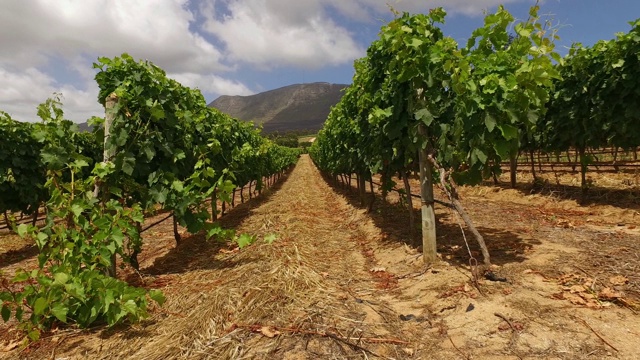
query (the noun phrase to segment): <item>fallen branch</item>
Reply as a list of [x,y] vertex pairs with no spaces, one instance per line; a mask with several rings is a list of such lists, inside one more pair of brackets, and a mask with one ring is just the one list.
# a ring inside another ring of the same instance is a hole
[[[429,271],[432,267],[430,266],[426,266],[424,270],[420,272],[410,273],[404,275],[396,276],[396,279],[400,280],[401,279],[410,278],[414,278],[423,275]],[[423,254],[418,254],[419,256]]]
[[388,323],[389,321],[384,314],[374,307],[371,305],[378,305],[378,303],[369,300],[363,299],[357,297],[352,293],[350,289],[346,289],[346,290],[356,301],[356,302],[364,304],[368,306],[379,315],[381,316],[384,321]]
[[593,279],[595,279],[595,277],[593,276],[585,270],[577,265],[574,264],[573,266],[577,269],[579,270],[589,277]]
[[584,319],[577,317],[575,318],[579,320],[588,328],[602,341],[607,345],[617,352],[619,352],[619,350],[606,340],[589,325]]
[[460,349],[456,346],[451,337],[448,334],[448,338],[454,348],[466,359],[470,359],[470,356],[465,353]]
[[[345,344],[352,348],[354,350],[358,350],[380,358],[386,358],[370,350],[353,343],[338,336],[332,333],[326,332],[326,336],[337,341]],[[362,337],[357,339],[362,340]]]
[[509,319],[505,316],[501,314],[496,312],[497,313],[494,313],[495,316],[500,318],[506,322],[510,327],[513,331],[513,332],[517,332],[517,330],[513,325]]
[[[518,330],[511,322],[507,317],[501,314],[496,312],[494,315],[505,321],[509,326],[512,330],[512,340],[511,344],[514,345],[515,343]],[[516,349],[511,349],[511,351],[518,359],[522,360],[524,358],[518,354],[515,350]]]

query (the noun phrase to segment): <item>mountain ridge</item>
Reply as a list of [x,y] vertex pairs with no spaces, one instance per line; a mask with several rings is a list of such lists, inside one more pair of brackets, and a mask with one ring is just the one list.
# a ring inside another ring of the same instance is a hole
[[263,131],[267,133],[297,130],[320,130],[330,111],[331,107],[338,103],[343,94],[342,90],[348,86],[347,84],[335,84],[324,82],[317,82],[313,83],[294,84],[248,96],[232,96],[224,95],[219,97],[208,105],[242,121],[253,121],[257,125],[263,125]]

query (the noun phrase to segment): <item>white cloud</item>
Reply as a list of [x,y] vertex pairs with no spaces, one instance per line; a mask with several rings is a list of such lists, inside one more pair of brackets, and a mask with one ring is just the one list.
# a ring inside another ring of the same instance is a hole
[[349,64],[356,58],[364,55],[366,44],[358,44],[346,26],[337,22],[331,17],[336,11],[351,22],[373,22],[390,15],[389,5],[398,11],[427,12],[432,8],[442,6],[452,14],[461,14],[469,16],[481,16],[484,10],[500,4],[524,0],[397,0],[393,1],[375,0],[218,0],[201,5],[201,10],[207,19],[202,29],[217,37],[225,44],[227,57],[230,61],[244,63],[263,68],[271,68],[281,66],[292,66],[308,68],[319,68],[328,65],[336,65]]
[[351,63],[355,58],[364,55],[364,48],[357,43],[346,28],[335,23],[327,14],[319,1],[232,0],[227,2],[228,14],[222,15],[213,13],[213,7],[208,7],[207,22],[203,28],[224,42],[230,60],[252,64],[259,67],[267,68],[291,65],[304,68],[318,68],[328,65],[338,65]]
[[199,89],[205,93],[209,93],[231,95],[251,95],[256,93],[240,82],[228,79],[215,75],[205,75],[194,73],[179,73],[177,74],[168,74],[168,76],[186,86]]
[[37,106],[55,93],[62,93],[65,112],[65,117],[76,122],[82,122],[93,116],[101,116],[103,110],[97,101],[97,85],[90,86],[87,90],[79,89],[72,85],[66,84],[61,86],[50,76],[32,67],[19,71],[9,71],[0,66],[0,84],[8,84],[0,88],[0,110],[7,112],[16,120],[25,121],[38,121],[37,112]]
[[32,1],[10,1],[5,3],[0,14],[0,41],[3,49],[2,62],[14,65],[25,64],[36,66],[46,63],[49,56],[70,57],[80,55],[89,55],[94,58],[101,56],[115,56],[127,51],[136,58],[147,58],[167,70],[214,71],[226,68],[220,63],[221,53],[215,47],[189,28],[194,15],[186,8],[187,0],[147,0],[143,1],[109,0],[76,1],[72,0],[34,0]]
[[192,75],[189,83],[195,84],[205,91],[233,91],[239,93],[251,92],[239,82],[228,80],[213,74],[226,71],[229,67],[221,63],[222,54],[216,47],[192,29],[194,14],[187,8],[188,0],[96,0],[88,1],[66,0],[32,0],[28,1],[7,1],[0,12],[0,42],[3,48],[0,57],[0,110],[6,111],[18,120],[37,121],[36,106],[55,92],[63,93],[67,118],[82,122],[92,115],[100,115],[102,110],[95,99],[98,93],[97,86],[93,80],[95,73],[91,65],[99,56],[114,57],[126,51],[135,58],[148,59],[169,72],[199,74],[203,77],[196,81]]

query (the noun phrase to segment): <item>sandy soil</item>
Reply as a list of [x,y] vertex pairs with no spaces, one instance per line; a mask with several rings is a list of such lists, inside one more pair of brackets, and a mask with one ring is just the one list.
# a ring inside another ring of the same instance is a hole
[[[25,348],[17,345],[20,335],[12,323],[0,327],[0,357],[16,359],[64,358],[133,359],[205,358],[212,359],[351,359],[355,358],[432,359],[638,359],[640,337],[638,256],[640,247],[638,192],[629,181],[610,175],[593,177],[593,197],[579,198],[570,178],[543,182],[539,189],[524,185],[515,189],[491,185],[461,189],[463,204],[487,240],[496,274],[508,281],[495,283],[473,273],[474,260],[483,261],[471,237],[467,248],[455,213],[446,208],[437,207],[439,263],[426,267],[418,250],[410,245],[407,210],[394,194],[378,199],[369,213],[352,191],[328,185],[305,155],[292,173],[263,195],[231,210],[221,221],[223,225],[256,235],[259,242],[241,251],[230,245],[204,241],[201,236],[184,234],[185,240],[176,248],[169,220],[145,233],[146,246],[141,256],[141,274],[125,273],[130,281],[151,288],[161,288],[169,299],[163,308],[154,309],[152,317],[140,324],[114,329],[81,330],[61,327]],[[0,237],[0,268],[5,271],[34,266],[35,250],[20,240],[8,235]],[[266,235],[277,235],[272,245],[262,241]]]

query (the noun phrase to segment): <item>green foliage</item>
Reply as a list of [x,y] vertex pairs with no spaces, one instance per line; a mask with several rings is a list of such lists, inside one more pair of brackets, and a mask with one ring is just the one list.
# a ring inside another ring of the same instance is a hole
[[[500,169],[491,165],[507,160],[518,153],[521,148],[535,146],[540,119],[544,117],[547,102],[554,87],[554,80],[559,79],[559,74],[553,65],[552,59],[559,57],[553,51],[556,34],[547,32],[538,17],[538,5],[530,9],[529,18],[526,22],[514,23],[514,18],[501,6],[496,13],[487,16],[483,27],[474,31],[466,46],[459,52],[452,78],[452,85],[456,92],[454,119],[465,119],[455,125],[460,127],[464,137],[459,150],[468,155],[465,160],[468,169],[457,174],[459,180],[486,178]],[[509,35],[508,28],[515,29],[515,36]]]
[[236,186],[255,181],[262,187],[262,179],[289,167],[297,161],[301,150],[282,147],[265,138],[249,123],[243,123],[207,106],[199,90],[193,90],[167,78],[165,72],[148,61],[136,61],[127,54],[112,59],[100,58],[94,67],[100,70],[95,78],[100,88],[99,101],[106,105],[106,96],[117,96],[117,105],[112,109],[114,118],[105,149],[114,153],[113,170],[101,180],[101,185],[113,193],[115,188],[119,197],[126,199],[131,204],[140,203],[145,211],[153,211],[158,205],[173,212],[179,223],[193,233],[203,230],[211,236],[224,234],[206,220],[211,218],[206,201],[213,197],[229,203],[231,193]]
[[640,87],[640,60],[637,55],[640,51],[640,19],[630,23],[633,27],[628,34],[619,34],[616,40],[599,41],[590,48],[585,48],[580,44],[574,44],[567,57],[556,66],[563,78],[556,83],[557,91],[551,99],[549,105],[550,109],[543,132],[545,149],[551,151],[562,151],[574,147],[580,149],[610,146],[629,148],[640,146],[640,106],[637,100]]
[[277,234],[275,234],[271,233],[264,236],[264,242],[268,244],[272,244],[276,239],[277,241]]
[[[55,94],[54,98],[49,99],[38,107],[38,115],[43,119],[41,123],[25,123],[14,120],[7,114],[0,111],[0,138],[4,139],[0,145],[0,212],[22,212],[28,214],[35,212],[42,203],[48,199],[49,195],[45,188],[46,174],[47,170],[57,170],[61,168],[68,162],[81,159],[89,164],[93,164],[101,159],[102,153],[102,147],[97,141],[96,133],[77,133],[77,125],[70,121],[64,119],[59,95]],[[79,174],[83,179],[90,175],[91,167],[85,167],[83,173]],[[65,174],[64,181],[70,181],[69,174]]]
[[[22,284],[23,291],[18,292],[4,291],[0,293],[0,298],[3,302],[2,315],[4,320],[8,321],[12,313],[22,324],[31,340],[37,340],[41,330],[49,328],[54,322],[75,323],[81,327],[87,327],[97,322],[102,322],[111,326],[126,321],[136,321],[147,316],[147,308],[150,299],[160,304],[164,302],[164,296],[158,291],[147,292],[146,290],[129,286],[124,282],[108,276],[94,269],[87,268],[77,271],[61,266],[53,266],[46,270],[35,270],[30,273],[19,271],[10,283]],[[10,282],[3,278],[3,285],[9,288]],[[30,315],[28,319],[22,317],[26,314]]]
[[36,210],[40,203],[46,195],[44,188],[46,169],[40,157],[40,153],[42,146],[35,137],[33,133],[33,125],[28,123],[22,123],[12,119],[8,114],[0,111],[0,162],[0,212],[16,212],[31,213]]
[[311,147],[313,143],[308,141],[301,141],[303,142],[299,142],[299,146],[303,149],[303,152],[308,152],[308,148],[310,148]]
[[[416,168],[418,148],[426,148],[446,167],[451,169],[459,182],[474,183],[500,170],[495,164],[517,153],[523,145],[534,141],[539,119],[543,118],[550,92],[559,74],[552,64],[554,35],[546,32],[537,15],[538,7],[533,7],[526,22],[514,23],[514,18],[501,6],[497,12],[486,16],[484,26],[474,31],[466,46],[460,49],[454,40],[444,36],[435,23],[444,22],[445,12],[438,8],[427,14],[403,14],[382,28],[379,38],[369,46],[366,58],[356,61],[353,82],[340,102],[332,110],[326,123],[309,151],[317,165],[323,170],[335,174],[357,174],[382,173],[384,187],[390,187],[390,177],[397,173],[403,174]],[[515,37],[507,31],[515,28]]]
[[239,245],[237,246],[241,249],[245,247],[254,243],[257,239],[256,237],[248,234],[242,234],[240,235],[235,237],[235,242]]
[[167,77],[164,71],[146,60],[137,62],[127,54],[111,59],[101,57],[94,67],[100,70],[96,77],[100,90],[99,99],[104,105],[107,95],[115,94],[118,99],[110,136],[107,142],[107,149],[114,152],[115,176],[106,180],[117,182],[122,191],[122,196],[142,204],[144,209],[153,209],[157,203],[174,212],[181,224],[193,233],[205,228],[206,219],[211,218],[203,202],[214,192],[219,199],[226,200],[233,188],[223,184],[243,185],[251,181],[258,181],[295,163],[300,150],[285,149],[262,137],[252,124],[243,123],[207,106],[199,90],[192,90]]
[[[90,120],[98,128],[92,133],[78,133],[76,124],[64,119],[59,98],[49,99],[37,109],[44,122],[34,125],[18,123],[4,113],[0,113],[0,135],[16,144],[0,143],[0,185],[2,210],[29,211],[46,198],[47,219],[43,228],[21,225],[15,229],[20,235],[32,238],[39,248],[38,269],[28,273],[21,270],[12,280],[1,278],[3,289],[0,293],[0,313],[6,322],[12,316],[19,320],[31,339],[37,339],[41,331],[58,322],[73,323],[84,328],[97,322],[112,325],[126,321],[136,321],[146,316],[150,300],[161,304],[164,300],[162,293],[133,287],[113,277],[116,258],[123,264],[137,265],[136,257],[142,247],[140,232],[145,212],[155,212],[159,206],[173,212],[180,223],[191,232],[204,231],[208,237],[234,238],[242,248],[257,240],[248,234],[237,236],[211,222],[206,201],[210,199],[228,201],[235,186],[256,180],[261,188],[262,178],[285,170],[297,161],[300,150],[280,146],[265,138],[250,124],[240,122],[208,107],[199,91],[190,89],[168,78],[163,70],[148,62],[137,62],[125,54],[112,59],[100,58],[94,66],[99,69],[96,79],[100,88],[99,101],[106,106],[108,95],[116,105],[107,109],[106,117],[114,119],[105,135],[105,119],[95,118]],[[14,199],[3,194],[13,192],[25,198],[10,204]],[[103,152],[113,156],[103,161]]]
[[298,137],[295,135],[290,135],[288,136],[270,136],[271,139],[278,145],[293,148],[295,148],[299,147]]
[[[47,203],[47,217],[45,226],[41,228],[23,224],[16,228],[19,235],[32,237],[39,249],[38,261],[39,269],[30,272],[18,271],[12,281],[21,291],[7,290],[0,292],[0,298],[3,302],[2,315],[5,322],[13,314],[20,321],[32,340],[37,340],[40,330],[47,329],[55,322],[74,323],[81,327],[87,327],[96,322],[104,322],[111,326],[126,320],[135,321],[147,316],[148,297],[160,303],[164,301],[160,293],[132,287],[121,281],[105,275],[110,267],[112,256],[119,255],[125,260],[129,260],[129,254],[140,249],[141,241],[137,226],[144,220],[139,204],[125,209],[120,202],[112,199],[103,204],[93,196],[93,187],[100,177],[94,176],[84,179],[76,179],[83,167],[89,165],[83,159],[77,159],[63,167],[48,171],[47,189],[51,196]],[[75,154],[64,159],[52,158],[51,163],[59,164],[63,161],[69,161],[79,156]],[[2,279],[4,289],[11,289],[8,279]],[[72,181],[65,183],[63,175],[68,172]],[[60,157],[66,157],[65,151],[59,151]],[[29,314],[29,319],[22,319],[25,313]]]
[[556,65],[562,79],[555,81],[557,90],[548,103],[549,110],[539,133],[542,148],[547,151],[561,152],[574,147],[580,155],[583,190],[589,188],[585,175],[590,159],[587,154],[586,149],[610,146],[628,149],[640,146],[640,104],[638,100],[640,85],[640,19],[630,23],[632,28],[628,34],[619,34],[615,40],[601,40],[588,49],[579,44],[574,44],[567,57]]

